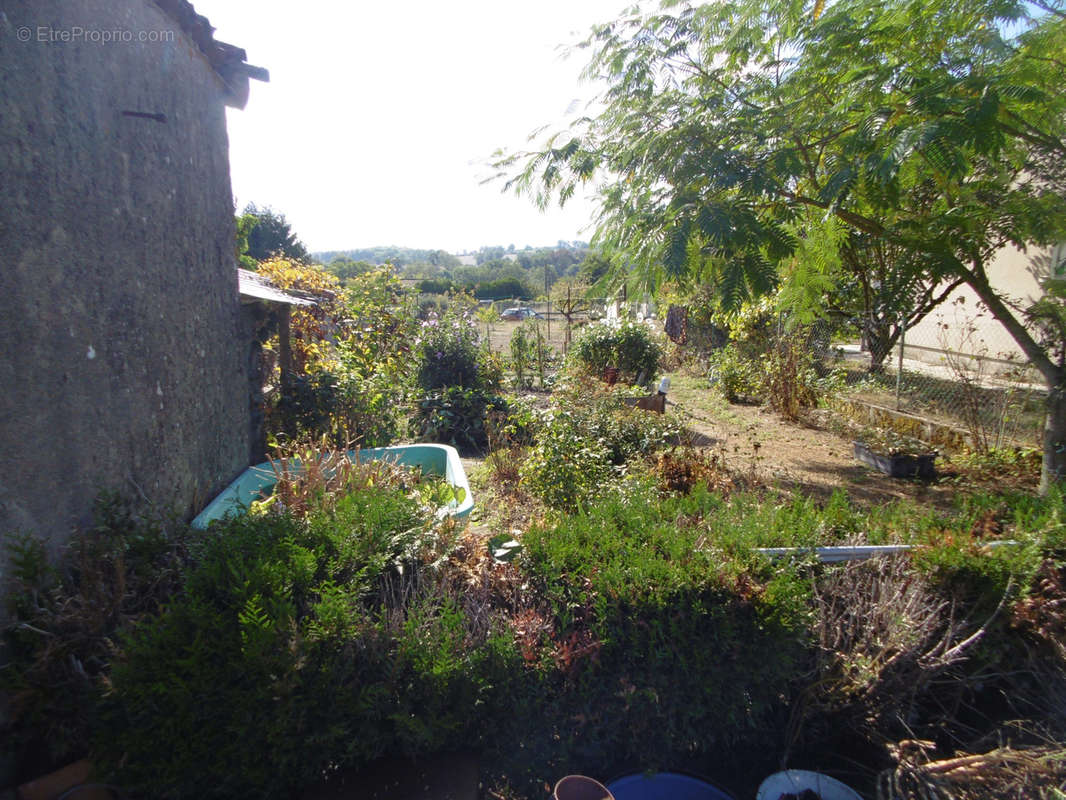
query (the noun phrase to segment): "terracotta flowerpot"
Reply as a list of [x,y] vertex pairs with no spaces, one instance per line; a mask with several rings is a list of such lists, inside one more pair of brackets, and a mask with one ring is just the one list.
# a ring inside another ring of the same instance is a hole
[[554,800],[614,800],[613,796],[607,788],[597,781],[589,777],[578,775],[571,775],[563,778],[555,785],[553,796]]

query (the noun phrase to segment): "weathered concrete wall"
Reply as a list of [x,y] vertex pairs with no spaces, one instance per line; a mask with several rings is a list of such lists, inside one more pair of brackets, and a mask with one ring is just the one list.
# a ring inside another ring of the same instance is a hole
[[[980,300],[973,290],[965,286],[958,289],[938,308],[906,333],[907,348],[905,357],[918,359],[931,363],[943,363],[943,350],[985,356],[994,359],[1026,363],[1024,354],[1004,327],[987,311],[982,311]],[[1007,245],[998,252],[988,267],[988,275],[992,286],[1004,296],[1020,307],[1025,308],[1042,296],[1041,281],[1052,274],[1051,249],[1034,247],[1024,251]],[[993,364],[992,372],[999,371]]]
[[[89,520],[93,498],[102,489],[113,489],[189,515],[246,466],[250,443],[247,347],[241,342],[223,86],[198,49],[158,7],[146,0],[6,0],[0,8],[0,488],[0,535],[13,530],[38,532],[57,546]],[[129,32],[130,40],[115,41],[115,32]],[[166,115],[158,120],[123,112]],[[81,40],[62,41],[81,29]]]

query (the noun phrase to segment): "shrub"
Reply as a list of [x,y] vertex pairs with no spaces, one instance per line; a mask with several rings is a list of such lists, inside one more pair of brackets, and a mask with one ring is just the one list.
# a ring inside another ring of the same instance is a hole
[[484,451],[488,444],[486,425],[488,413],[506,409],[506,403],[501,397],[489,395],[478,389],[451,386],[430,393],[418,402],[415,422],[420,436],[423,440],[450,444],[466,454]]
[[653,380],[657,373],[662,352],[662,348],[648,327],[639,323],[628,321],[617,326],[601,323],[586,326],[570,349],[571,357],[588,372],[599,375],[608,366],[617,367],[625,380],[635,380],[642,375],[645,382]]
[[[798,327],[769,340],[761,333],[748,340],[731,342],[711,354],[709,361],[710,380],[729,402],[756,402],[761,400],[788,419],[797,419],[801,409],[815,406],[820,398],[842,390],[844,386],[843,372],[820,371],[817,359],[807,346],[810,335],[808,328]],[[757,350],[752,342],[765,344],[766,349]]]
[[533,386],[534,370],[537,359],[537,341],[535,323],[527,322],[513,329],[510,340],[511,365],[515,375],[516,388],[529,388]]
[[407,386],[398,376],[384,371],[364,375],[356,371],[346,371],[343,366],[336,372],[322,370],[295,378],[270,413],[268,428],[277,436],[290,440],[308,436],[315,438],[325,436],[338,447],[358,445],[368,447],[384,446],[394,441],[404,427]]
[[365,447],[385,446],[395,441],[404,429],[406,421],[408,390],[407,382],[391,371],[377,371],[365,376],[354,372],[346,375],[335,388],[332,424],[333,442],[339,446],[359,445]]
[[523,486],[550,507],[565,511],[571,511],[584,505],[602,490],[613,474],[609,461],[609,451],[603,444],[575,427],[573,419],[564,412],[555,416],[538,437],[520,471]]
[[457,303],[454,297],[448,311],[439,317],[432,313],[422,322],[415,350],[417,361],[415,384],[426,393],[450,387],[492,391],[497,387],[500,379],[499,365],[479,347],[480,338],[477,323],[464,303]]
[[844,389],[844,375],[841,371],[820,373],[818,359],[810,347],[811,331],[808,327],[798,326],[779,335],[775,344],[763,358],[763,392],[767,402],[773,409],[788,419],[798,419],[801,409],[815,407],[820,399]]
[[[591,503],[583,513],[532,526],[523,537],[524,550],[517,558],[536,592],[550,603],[554,623],[545,647],[551,665],[567,679],[525,702],[532,708],[521,710],[522,719],[552,719],[560,738],[544,759],[561,774],[599,764],[604,771],[628,768],[690,768],[728,762],[738,747],[766,740],[779,722],[792,679],[804,662],[804,581],[792,570],[756,575],[737,567],[741,577],[723,567],[721,553],[701,543],[705,530],[698,522],[721,506],[719,500],[699,490],[687,497],[656,500],[651,486],[627,499],[609,495]],[[550,742],[526,745],[551,748]]]
[[730,402],[755,401],[760,396],[762,380],[758,364],[743,357],[735,344],[731,343],[711,353],[709,367],[709,374],[712,385]]
[[402,429],[410,379],[407,373],[414,325],[411,301],[390,268],[380,268],[359,275],[351,280],[343,297],[343,307],[333,302],[333,327],[328,331],[337,338],[327,346],[321,341],[316,344],[316,360],[301,374],[296,375],[273,409],[268,409],[267,429],[276,435],[293,438],[308,434],[316,438],[326,434],[337,447],[352,444],[371,446],[389,444]]
[[359,766],[385,753],[418,755],[473,733],[486,671],[478,665],[494,651],[484,635],[475,638],[461,605],[434,580],[426,564],[439,556],[439,536],[427,523],[417,498],[369,487],[354,492],[302,521],[284,513],[241,517],[221,523],[203,543],[182,595],[157,616],[142,622],[125,639],[123,656],[112,672],[112,688],[102,706],[94,759],[128,788],[155,796],[200,797],[286,797],[336,769]]
[[684,429],[682,424],[672,415],[654,413],[630,407],[622,403],[617,393],[611,393],[600,398],[587,409],[577,408],[574,413],[576,425],[585,433],[606,447],[609,462],[620,466],[633,458],[650,455],[666,447],[677,444]]
[[545,412],[537,409],[527,398],[513,396],[508,399],[506,410],[491,410],[487,416],[487,430],[490,449],[530,446],[545,424]]
[[94,526],[73,536],[61,565],[51,565],[43,542],[31,536],[4,536],[10,564],[10,592],[6,600],[15,623],[4,631],[7,658],[0,676],[0,688],[9,693],[11,721],[3,733],[6,752],[15,757],[18,781],[29,780],[86,754],[98,698],[111,667],[117,634],[124,626],[168,601],[181,586],[191,532],[181,525],[134,515],[128,502],[116,494],[103,493],[94,502]]
[[548,370],[553,359],[553,352],[545,340],[539,321],[530,319],[514,329],[510,340],[511,366],[514,371],[516,388],[532,388],[535,376],[539,381],[541,388],[547,388],[549,384]]

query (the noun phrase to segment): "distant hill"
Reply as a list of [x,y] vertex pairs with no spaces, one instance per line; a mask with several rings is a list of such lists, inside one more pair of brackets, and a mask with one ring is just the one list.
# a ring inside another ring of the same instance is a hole
[[342,258],[354,261],[363,261],[374,264],[392,263],[400,268],[410,264],[425,264],[447,268],[460,265],[460,260],[445,250],[435,250],[415,249],[397,246],[379,246],[359,249],[322,251],[311,253],[310,258],[326,266],[336,258]]
[[426,281],[426,292],[442,292],[451,289],[463,289],[486,298],[502,292],[509,297],[533,297],[545,291],[559,278],[576,274],[589,253],[588,243],[560,241],[554,246],[516,250],[513,245],[508,247],[497,246],[483,247],[476,252],[454,255],[446,251],[387,246],[345,250],[322,251],[310,254],[312,258],[345,282],[378,264],[391,263],[397,267],[401,277],[410,281]]

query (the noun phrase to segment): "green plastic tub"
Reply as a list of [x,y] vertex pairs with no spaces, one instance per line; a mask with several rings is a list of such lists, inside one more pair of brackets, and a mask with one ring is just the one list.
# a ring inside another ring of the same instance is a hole
[[[473,508],[473,496],[457,451],[449,445],[435,444],[416,444],[378,448],[370,448],[349,451],[349,456],[360,461],[384,460],[408,467],[420,467],[423,473],[444,476],[448,483],[466,492],[462,503],[453,502],[439,510],[437,514],[465,518]],[[203,530],[213,521],[232,515],[244,514],[251,502],[269,494],[276,480],[276,474],[268,461],[248,468],[194,518],[190,525]]]

